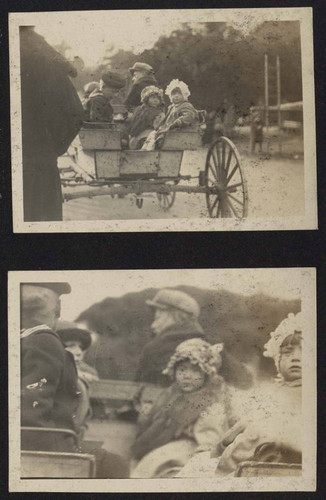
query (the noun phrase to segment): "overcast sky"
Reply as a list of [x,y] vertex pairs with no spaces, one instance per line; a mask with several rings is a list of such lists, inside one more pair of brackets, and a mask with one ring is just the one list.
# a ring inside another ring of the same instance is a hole
[[139,54],[145,49],[150,49],[161,35],[168,35],[174,30],[180,28],[182,22],[212,21],[216,20],[225,21],[244,31],[248,31],[262,20],[260,13],[240,11],[222,11],[216,8],[213,15],[210,11],[201,10],[195,11],[190,9],[181,11],[161,10],[97,11],[24,13],[26,21],[20,24],[33,24],[37,32],[45,37],[46,41],[52,45],[59,45],[63,40],[71,47],[71,51],[66,55],[70,58],[77,56],[81,57],[88,66],[95,65],[104,54],[107,46],[113,44],[116,49],[132,50],[135,54]]
[[202,288],[223,289],[246,295],[262,293],[275,297],[290,299],[300,298],[302,272],[297,269],[235,269],[231,270],[215,269],[204,269],[200,270],[180,270],[110,271],[73,271],[50,273],[48,278],[69,281],[72,287],[72,294],[62,296],[62,319],[73,320],[84,310],[93,304],[102,300],[107,297],[118,297],[127,293],[141,291],[147,288],[155,288],[172,287],[180,285],[188,285]]

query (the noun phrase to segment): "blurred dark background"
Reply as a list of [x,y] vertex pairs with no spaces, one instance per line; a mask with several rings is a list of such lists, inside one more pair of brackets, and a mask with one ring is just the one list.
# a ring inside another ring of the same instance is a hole
[[[287,300],[276,298],[261,294],[245,296],[224,290],[217,291],[186,286],[175,287],[189,294],[197,300],[201,308],[199,321],[211,343],[224,342],[225,348],[237,358],[248,365],[258,379],[261,379],[275,375],[275,369],[273,361],[262,356],[263,347],[269,338],[269,335],[290,312],[296,313],[300,311],[301,305],[301,300]],[[153,288],[136,293],[130,293],[118,298],[108,298],[92,306],[80,314],[76,321],[86,323],[90,329],[100,334],[97,341],[92,345],[87,353],[86,360],[97,369],[101,378],[128,380],[134,379],[139,356],[143,347],[151,338],[150,326],[153,319],[153,312],[145,303],[146,299],[153,298],[158,289]]]

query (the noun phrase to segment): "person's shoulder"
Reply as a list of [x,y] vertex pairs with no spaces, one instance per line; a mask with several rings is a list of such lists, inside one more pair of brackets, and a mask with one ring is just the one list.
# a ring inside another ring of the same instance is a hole
[[40,330],[33,333],[24,339],[22,339],[26,345],[35,348],[37,348],[43,351],[48,351],[55,355],[60,355],[60,357],[63,357],[65,352],[64,346],[61,340],[57,334],[53,330],[47,329],[43,329],[45,330]]

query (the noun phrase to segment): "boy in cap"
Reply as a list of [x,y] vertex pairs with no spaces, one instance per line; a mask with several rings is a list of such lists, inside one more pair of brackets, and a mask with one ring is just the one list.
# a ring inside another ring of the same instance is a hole
[[90,94],[87,106],[89,113],[89,118],[90,122],[113,122],[113,109],[110,103],[111,99],[125,86],[125,80],[118,73],[108,72],[103,74],[100,81],[100,88],[95,90]]
[[158,83],[155,77],[153,68],[149,64],[140,62],[136,62],[131,69],[130,67],[129,71],[132,76],[132,85],[127,95],[125,102],[129,109],[133,110],[136,107],[142,105],[141,98],[141,93],[144,88],[148,86],[157,86]]
[[[70,293],[70,285],[66,283],[47,283],[21,283],[21,425],[28,427],[41,427],[64,428],[74,431],[78,431],[75,420],[76,411],[78,406],[77,372],[73,357],[70,353],[66,351],[60,338],[55,332],[57,320],[60,315],[60,295]],[[25,450],[66,451],[73,451],[74,445],[72,438],[59,434],[55,436],[50,434],[23,430],[21,446]]]

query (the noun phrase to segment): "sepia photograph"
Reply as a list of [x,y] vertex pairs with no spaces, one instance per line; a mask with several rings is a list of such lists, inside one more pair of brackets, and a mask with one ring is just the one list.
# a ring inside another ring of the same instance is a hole
[[314,491],[316,478],[316,279],[314,268],[260,268],[254,269],[197,269],[62,271],[9,271],[9,491],[133,492],[174,491]]
[[9,14],[11,126],[12,146],[13,219],[15,232],[213,231],[230,230],[317,229],[314,75],[312,8],[211,9],[35,12]]

